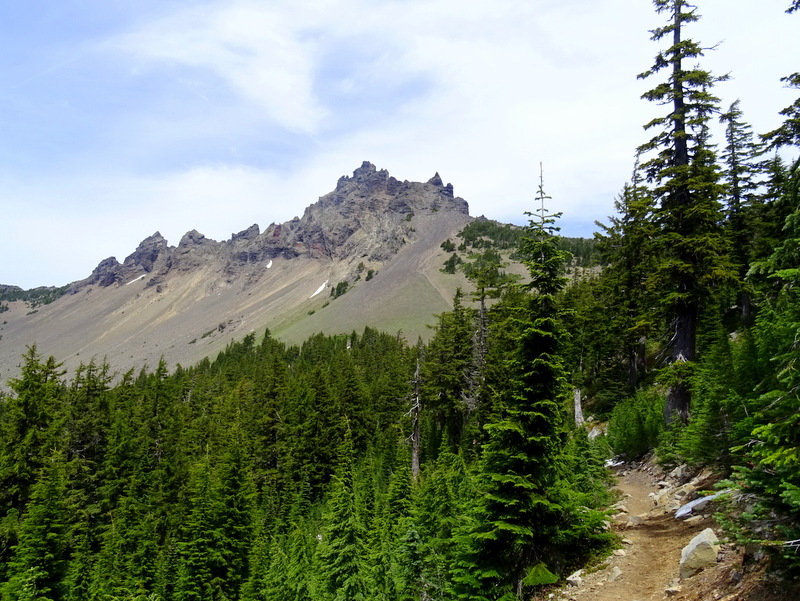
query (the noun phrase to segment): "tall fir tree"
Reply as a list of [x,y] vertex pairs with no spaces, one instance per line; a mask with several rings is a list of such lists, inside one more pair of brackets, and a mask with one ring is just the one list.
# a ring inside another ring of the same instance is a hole
[[0,580],[4,577],[11,547],[17,542],[20,520],[30,499],[40,469],[44,467],[53,449],[62,447],[58,436],[65,417],[60,401],[64,395],[63,371],[52,356],[43,359],[34,344],[24,353],[20,376],[9,381],[12,394],[4,399],[0,419]]
[[555,482],[562,467],[562,449],[566,440],[563,406],[566,390],[566,373],[558,349],[563,332],[556,295],[567,284],[564,275],[568,253],[559,249],[554,234],[554,216],[546,215],[544,203],[547,198],[541,182],[537,198],[541,203],[538,217],[531,219],[520,249],[530,275],[529,294],[515,312],[511,326],[516,333],[516,350],[508,360],[510,373],[514,375],[497,421],[487,424],[489,440],[484,449],[483,486],[484,498],[477,509],[477,521],[469,536],[469,550],[456,571],[463,598],[523,599],[532,586],[554,581],[555,577],[546,567],[561,508],[550,494],[551,485]]
[[651,121],[644,127],[658,132],[638,149],[642,154],[655,153],[642,165],[658,204],[656,215],[660,230],[656,243],[656,251],[660,258],[655,275],[657,287],[663,290],[666,313],[671,325],[669,385],[664,413],[667,420],[688,420],[691,400],[690,373],[696,354],[698,320],[700,307],[713,285],[734,275],[727,259],[726,241],[721,230],[721,207],[719,199],[723,189],[713,150],[708,141],[708,121],[718,110],[718,99],[708,90],[727,77],[717,77],[697,66],[686,68],[685,64],[703,57],[703,49],[697,42],[683,37],[683,28],[699,19],[696,9],[685,0],[654,0],[655,12],[667,15],[667,24],[652,31],[652,39],[657,42],[671,37],[671,45],[657,55],[653,67],[638,77],[648,78],[668,69],[667,79],[643,95],[644,99],[669,107],[667,114]]
[[317,550],[315,563],[320,584],[319,595],[326,601],[365,601],[368,597],[367,571],[365,539],[366,534],[357,509],[353,472],[353,449],[349,426],[347,426],[339,448],[339,465],[333,478],[325,523]]
[[636,387],[645,370],[645,351],[647,338],[653,334],[655,321],[653,289],[647,284],[655,268],[656,256],[653,246],[657,231],[654,215],[653,197],[640,180],[638,158],[631,183],[626,184],[615,202],[616,216],[609,217],[609,225],[597,223],[602,231],[594,235],[598,243],[598,249],[606,265],[600,276],[601,290],[617,337],[622,341],[627,367],[627,386],[630,391]]
[[[731,258],[737,269],[739,278],[742,282],[748,269],[751,256],[754,213],[759,202],[760,174],[765,170],[765,163],[761,158],[763,151],[763,145],[756,142],[750,126],[745,122],[738,98],[730,107],[728,111],[720,115],[720,120],[725,126],[725,146],[721,158],[725,167],[723,177],[726,188],[724,196],[726,207],[726,229],[731,242],[732,253]],[[747,327],[751,326],[754,318],[750,290],[743,285],[739,294],[742,323]]]
[[8,564],[7,582],[2,589],[3,601],[58,601],[66,593],[63,581],[67,565],[67,531],[65,497],[67,491],[65,461],[62,453],[56,450],[39,470],[39,478],[31,492],[31,498],[21,523],[18,543]]
[[434,416],[437,436],[429,443],[429,451],[436,452],[443,432],[454,446],[459,446],[462,442],[462,437],[467,416],[467,410],[463,396],[468,387],[467,374],[472,362],[473,313],[464,303],[463,293],[459,288],[454,296],[452,311],[440,314],[435,329],[435,334],[425,349],[424,360],[421,367],[421,373],[425,410]]

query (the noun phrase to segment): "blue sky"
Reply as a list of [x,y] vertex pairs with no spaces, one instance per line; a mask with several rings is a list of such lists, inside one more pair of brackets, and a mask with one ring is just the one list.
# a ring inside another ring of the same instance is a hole
[[[660,46],[650,41],[648,30],[663,24],[647,0],[392,0],[240,1],[0,0],[0,282],[22,286],[61,285],[87,276],[102,259],[115,255],[121,262],[141,240],[158,230],[174,245],[192,228],[220,241],[256,222],[262,227],[292,219],[367,159],[400,179],[425,181],[438,171],[470,205],[471,214],[520,223],[533,204],[540,160],[544,165],[545,186],[566,235],[592,235],[594,220],[609,216],[616,195],[630,175],[635,147],[648,139],[641,126],[660,113],[660,108],[638,98],[652,83],[637,81],[636,74],[648,69]],[[723,42],[702,63],[718,74],[730,72],[733,79],[716,89],[726,108],[737,97],[756,132],[768,131],[780,122],[778,112],[793,101],[797,92],[781,89],[780,77],[799,70],[798,15],[784,15],[788,0],[698,0],[702,20],[686,32],[708,46]]]

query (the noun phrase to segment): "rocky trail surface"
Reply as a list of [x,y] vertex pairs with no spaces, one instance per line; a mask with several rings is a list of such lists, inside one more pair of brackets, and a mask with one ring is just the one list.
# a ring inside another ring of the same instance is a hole
[[542,598],[554,601],[651,601],[667,599],[678,601],[799,601],[798,590],[788,590],[785,585],[765,575],[765,559],[745,558],[743,550],[723,542],[713,547],[711,564],[691,576],[681,577],[681,552],[699,534],[710,528],[723,540],[723,532],[713,520],[714,506],[712,502],[697,509],[686,519],[676,519],[675,513],[678,508],[698,497],[700,492],[712,490],[716,477],[708,470],[692,477],[681,467],[668,476],[655,465],[641,464],[622,466],[617,471],[617,486],[621,499],[613,508],[617,511],[611,527],[621,536],[622,546],[598,566],[581,571],[570,577],[571,582],[558,591],[546,593]]

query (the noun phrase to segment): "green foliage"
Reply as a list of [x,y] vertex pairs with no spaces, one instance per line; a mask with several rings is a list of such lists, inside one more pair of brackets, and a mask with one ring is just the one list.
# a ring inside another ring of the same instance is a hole
[[[560,495],[558,491],[572,488],[560,476],[566,469],[565,447],[567,440],[563,403],[566,393],[566,375],[560,353],[560,342],[563,332],[556,295],[565,285],[564,271],[567,253],[557,248],[552,218],[542,210],[539,218],[532,218],[519,247],[530,273],[529,294],[517,298],[517,304],[510,309],[507,326],[514,347],[504,360],[508,385],[499,398],[499,409],[493,420],[485,425],[489,438],[484,448],[479,484],[481,499],[471,511],[471,520],[461,527],[458,537],[465,547],[452,569],[455,588],[462,598],[485,598],[520,599],[528,596],[535,586],[555,581],[547,562],[575,543],[565,531],[580,533],[575,537],[586,543],[581,516],[564,508],[569,494]],[[543,203],[546,197],[540,184],[538,197]]]
[[[762,136],[768,143],[770,148],[779,148],[787,146],[792,146],[796,147],[800,146],[800,97],[793,104],[779,112],[785,116],[784,123],[774,130]],[[800,89],[800,72],[781,78],[786,87]],[[795,2],[790,10],[797,10],[797,3]]]
[[[643,98],[669,107],[664,116],[654,118],[644,128],[657,132],[650,140],[639,147],[638,152],[648,156],[642,167],[649,182],[653,184],[652,195],[657,204],[654,215],[660,230],[653,242],[656,262],[652,281],[660,291],[663,305],[671,319],[674,332],[670,353],[670,363],[692,362],[696,360],[696,338],[698,313],[715,285],[735,280],[735,271],[728,257],[729,243],[722,230],[720,196],[724,192],[713,148],[709,142],[708,121],[718,109],[718,99],[711,92],[712,86],[728,77],[716,77],[695,63],[704,53],[701,45],[683,35],[683,28],[699,19],[696,8],[683,0],[654,0],[656,11],[667,15],[667,24],[652,31],[653,41],[671,40],[671,45],[659,52],[652,68],[638,77],[648,78],[668,69],[667,79],[644,94]],[[665,416],[668,421],[678,418],[684,422],[688,419],[691,395],[689,381],[677,379],[668,389]],[[694,67],[685,67],[690,60]]]
[[464,250],[469,248],[478,249],[484,248],[507,249],[516,249],[524,234],[523,228],[508,224],[504,224],[482,217],[472,221],[459,233],[459,237],[463,240]]
[[[0,285],[0,301],[13,302],[22,300],[31,308],[49,304],[68,293],[70,287],[69,285],[58,287],[39,287],[27,290],[23,290],[17,286]],[[0,303],[0,313],[2,313],[2,303]]]
[[[399,337],[366,329],[360,334],[312,337],[297,347],[252,334],[196,366],[169,371],[165,364],[115,377],[107,364],[90,362],[66,379],[57,362],[29,348],[7,395],[0,394],[0,592],[4,599],[101,599],[295,601],[354,599],[526,599],[612,543],[602,508],[610,502],[604,459],[613,452],[635,459],[656,448],[661,462],[714,463],[731,472],[729,483],[747,503],[721,518],[737,541],[766,539],[797,569],[798,557],[778,543],[800,538],[800,387],[797,334],[800,329],[800,178],[797,162],[786,167],[778,157],[763,164],[736,103],[725,115],[724,171],[717,166],[706,123],[718,109],[710,88],[718,79],[699,68],[684,69],[703,54],[698,44],[688,39],[661,52],[647,76],[672,71],[644,97],[671,107],[647,126],[655,134],[640,150],[645,161],[617,198],[615,214],[594,241],[558,237],[540,184],[541,210],[524,229],[479,218],[441,247],[451,255],[444,271],[462,271],[476,286],[475,309],[457,292],[451,310],[438,314],[430,342],[411,348]],[[566,409],[574,386],[581,390],[592,413],[610,414],[608,436],[590,440],[585,428],[569,428]],[[683,0],[655,0],[656,9],[672,18],[652,33],[660,41],[698,17]],[[19,299],[34,307],[55,298],[61,289],[28,290],[0,288],[0,309]],[[685,422],[664,423],[665,387],[692,395]],[[523,286],[503,273],[508,255],[523,261],[531,277]],[[796,146],[792,110],[769,144]],[[568,266],[604,266],[598,275],[567,282]],[[376,273],[361,262],[355,272],[369,281]],[[345,280],[331,290],[334,299],[350,289]],[[734,266],[725,256],[730,245],[737,249]],[[411,445],[420,468],[411,475]]]
[[517,280],[506,273],[502,270],[506,265],[498,251],[491,248],[481,253],[470,255],[469,261],[463,264],[463,270],[465,274],[476,286],[478,296],[484,296],[497,297],[501,288]]
[[608,438],[614,452],[631,459],[639,458],[655,447],[664,428],[663,412],[664,402],[663,394],[656,389],[639,390],[631,397],[621,401],[614,406],[608,426]]
[[66,488],[63,458],[57,453],[47,460],[49,464],[42,467],[21,523],[18,542],[8,563],[6,576],[7,582],[2,591],[3,598],[18,601],[38,601],[42,599],[58,599],[65,592],[63,582],[67,564],[66,527],[64,500]]
[[453,253],[444,263],[444,265],[441,271],[448,274],[455,274],[458,266],[464,261],[459,257],[457,253]]
[[357,512],[356,499],[353,483],[352,446],[347,428],[340,450],[340,465],[334,478],[327,509],[326,521],[327,527],[322,531],[320,544],[317,549],[315,564],[320,582],[320,593],[323,599],[329,599],[335,601],[362,601],[368,597],[365,538],[366,534]]
[[596,240],[592,238],[569,237],[559,236],[556,243],[559,249],[565,251],[571,255],[573,265],[579,267],[590,267],[598,265],[602,265],[602,257],[598,251]]
[[346,293],[349,287],[349,282],[345,281],[340,281],[336,286],[332,288],[330,296],[335,299],[341,296]]

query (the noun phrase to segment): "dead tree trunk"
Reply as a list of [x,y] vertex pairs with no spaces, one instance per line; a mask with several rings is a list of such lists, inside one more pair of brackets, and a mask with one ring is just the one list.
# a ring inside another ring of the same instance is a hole
[[417,360],[416,370],[412,382],[413,388],[412,399],[412,406],[409,412],[412,420],[411,447],[411,463],[412,481],[417,482],[420,472],[421,436],[421,388],[420,361]]
[[581,393],[580,389],[576,387],[574,390],[574,415],[576,428],[582,426],[585,421],[583,414],[581,400]]

